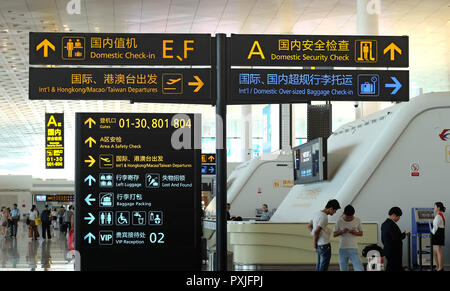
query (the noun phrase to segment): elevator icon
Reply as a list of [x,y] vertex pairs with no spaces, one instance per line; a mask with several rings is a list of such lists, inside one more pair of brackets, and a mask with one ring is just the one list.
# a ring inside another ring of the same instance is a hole
[[377,41],[375,40],[356,40],[355,43],[355,62],[362,63],[376,63],[377,61]]

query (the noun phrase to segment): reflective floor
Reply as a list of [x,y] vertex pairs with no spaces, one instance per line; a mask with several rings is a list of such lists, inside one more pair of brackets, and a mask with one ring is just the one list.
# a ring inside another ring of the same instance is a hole
[[39,232],[41,236],[38,240],[31,240],[28,237],[28,227],[24,222],[19,222],[17,235],[17,239],[6,236],[0,235],[0,271],[10,270],[37,271],[74,271],[74,263],[71,252],[68,250],[67,237],[58,230],[52,230],[52,240],[42,240],[42,228],[39,226]]

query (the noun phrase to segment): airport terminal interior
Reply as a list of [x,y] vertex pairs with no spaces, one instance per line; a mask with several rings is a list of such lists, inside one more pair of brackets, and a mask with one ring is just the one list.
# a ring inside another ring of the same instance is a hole
[[450,0],[0,0],[0,271],[171,270],[216,271],[330,271],[349,270],[372,271],[408,270],[420,272],[450,270],[450,227],[444,224],[450,200],[448,181],[450,171]]

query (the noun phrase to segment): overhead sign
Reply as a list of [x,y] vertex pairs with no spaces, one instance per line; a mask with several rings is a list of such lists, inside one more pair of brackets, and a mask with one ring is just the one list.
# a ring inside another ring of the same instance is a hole
[[46,169],[60,169],[64,168],[64,113],[45,113],[45,133]]
[[33,99],[88,100],[105,99],[114,100],[126,100],[167,103],[188,103],[211,104],[211,85],[209,69],[191,69],[187,70],[179,69],[144,68],[54,68],[50,69],[38,68],[29,68],[29,99]]
[[29,40],[30,65],[45,64],[88,65],[211,65],[211,36],[207,34],[149,34],[91,33],[64,33],[30,32]]
[[[193,130],[200,126],[199,116],[192,114],[100,113],[76,113],[76,217],[76,249],[80,252],[81,270],[200,270],[201,263],[200,226],[201,152],[193,146],[200,146],[200,135],[195,135]],[[185,147],[177,150],[181,145],[172,145],[172,140],[181,142]]]
[[58,194],[54,195],[48,195],[36,194],[35,197],[35,201],[38,202],[75,202],[74,195],[62,195]]
[[212,154],[202,154],[201,156],[201,160],[202,164],[215,164],[216,162],[216,154],[214,153],[210,153]]
[[263,70],[237,69],[231,71],[231,87],[229,104],[254,104],[289,103],[315,101],[409,101],[409,71],[393,71],[343,70]]
[[408,36],[361,36],[317,35],[257,35],[231,34],[231,66],[326,66],[349,67],[409,67],[408,42]]

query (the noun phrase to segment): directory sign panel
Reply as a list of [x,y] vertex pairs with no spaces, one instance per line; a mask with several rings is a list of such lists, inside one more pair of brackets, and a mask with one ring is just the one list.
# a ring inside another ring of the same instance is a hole
[[231,90],[229,104],[252,104],[289,103],[313,101],[409,101],[409,71],[338,70],[263,70],[237,69],[231,71]]
[[51,99],[70,100],[95,100],[99,99],[118,100],[128,100],[148,102],[211,104],[211,86],[209,69],[191,69],[187,70],[179,69],[144,68],[54,68],[50,69],[29,67],[29,100],[47,100]]
[[45,143],[46,159],[45,161],[46,165],[46,169],[59,169],[64,168],[64,113],[45,113]]
[[202,168],[201,171],[202,175],[215,175],[216,173],[216,154],[214,153],[210,153],[212,154],[202,154],[201,157]]
[[200,270],[200,218],[201,154],[200,135],[194,135],[194,131],[200,129],[200,116],[195,114],[105,113],[76,113],[76,120],[76,241],[76,249],[80,251],[81,263],[81,270]]
[[131,34],[109,33],[64,33],[30,32],[29,40],[30,65],[41,64],[91,65],[198,65],[210,65],[211,39],[210,34],[141,34],[135,33]]
[[408,36],[355,36],[323,35],[255,35],[233,34],[231,38],[231,66],[326,66],[349,67],[409,67],[408,44]]

